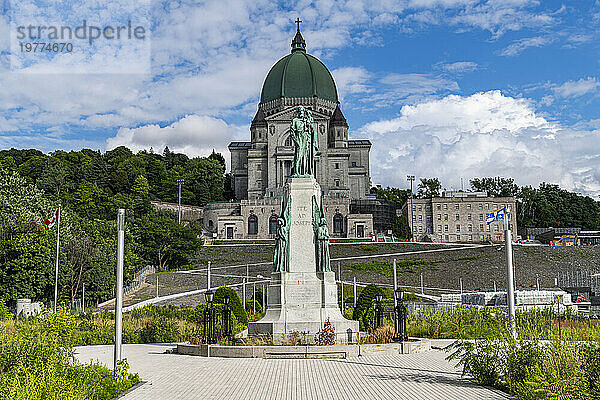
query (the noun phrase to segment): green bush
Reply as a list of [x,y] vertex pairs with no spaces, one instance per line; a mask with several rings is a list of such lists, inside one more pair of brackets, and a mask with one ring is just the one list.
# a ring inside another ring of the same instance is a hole
[[365,312],[369,309],[373,307],[375,297],[377,293],[382,293],[380,288],[373,284],[370,284],[363,288],[360,292],[359,296],[357,300],[356,306],[353,311],[353,315],[352,319],[356,320],[360,320]]
[[140,339],[142,343],[160,343],[177,342],[182,341],[181,333],[176,323],[164,317],[159,317],[147,323],[140,333]]
[[233,288],[225,286],[221,286],[215,291],[214,300],[215,303],[223,303],[223,298],[226,293],[230,299],[230,303],[229,305],[238,322],[246,326],[248,322],[248,317],[246,311],[243,306],[243,304],[239,297],[237,293]]
[[564,341],[557,338],[544,342],[536,340],[514,340],[506,329],[501,334],[501,338],[470,341],[458,341],[447,350],[452,352],[447,359],[457,360],[463,369],[463,374],[468,374],[481,383],[507,391],[522,400],[547,399],[600,399],[598,387],[598,356],[600,352],[600,345],[575,341]]
[[125,390],[139,382],[138,376],[130,374],[126,362],[120,365],[115,374],[107,368],[98,364],[89,364],[83,365],[76,362],[71,344],[75,328],[73,319],[59,310],[58,315],[46,314],[39,318],[12,324],[0,324],[0,399],[40,400],[45,399],[69,400],[74,399],[113,399]]
[[[249,314],[256,315],[261,314],[263,310],[261,304],[257,301],[249,300],[251,301],[246,301],[246,310],[247,314]],[[253,304],[255,304],[255,307],[256,313],[254,314],[254,308]]]

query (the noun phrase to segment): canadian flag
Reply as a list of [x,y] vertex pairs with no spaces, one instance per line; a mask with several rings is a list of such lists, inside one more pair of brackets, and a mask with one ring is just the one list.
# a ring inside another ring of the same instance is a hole
[[59,218],[59,209],[57,209],[53,216],[50,218],[44,221],[44,225],[46,226],[46,229],[52,228],[57,222]]

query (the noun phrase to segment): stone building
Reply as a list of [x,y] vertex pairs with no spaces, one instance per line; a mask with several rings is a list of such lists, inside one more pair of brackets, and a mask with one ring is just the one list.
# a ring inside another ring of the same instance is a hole
[[[398,213],[406,217],[416,240],[421,241],[446,242],[465,242],[504,241],[503,222],[499,220],[487,225],[486,220],[487,214],[509,206],[512,213],[512,228],[513,240],[516,240],[517,231],[516,204],[514,197],[490,197],[484,192],[452,192],[448,191],[442,193],[442,197],[437,197],[426,199],[413,199],[408,201]],[[412,201],[412,212],[409,210]]]
[[314,158],[315,177],[321,186],[331,237],[369,238],[374,234],[372,214],[351,213],[352,200],[368,199],[371,185],[369,167],[369,155],[371,144],[369,140],[351,140],[348,136],[348,124],[341,110],[335,83],[331,74],[323,62],[306,53],[306,44],[299,30],[292,41],[291,53],[276,62],[267,75],[263,85],[257,112],[250,125],[250,142],[230,142],[232,184],[237,202],[208,204],[205,208],[204,226],[212,235],[221,238],[274,238],[276,222],[284,186],[290,175],[294,154],[294,146],[290,133],[290,126],[297,106],[302,105],[311,112],[317,133],[318,149]]

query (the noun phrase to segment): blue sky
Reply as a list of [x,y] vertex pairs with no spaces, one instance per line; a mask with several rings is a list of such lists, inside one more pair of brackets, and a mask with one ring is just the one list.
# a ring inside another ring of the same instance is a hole
[[[512,176],[520,184],[557,183],[570,190],[600,196],[600,32],[600,5],[597,1],[447,0],[274,2],[270,1],[124,1],[99,2],[0,0],[0,142],[0,148],[36,148],[46,151],[88,148],[106,150],[122,144],[137,150],[152,147],[160,151],[164,146],[193,155],[207,155],[213,148],[225,153],[228,141],[249,139],[248,125],[256,109],[264,77],[275,61],[288,53],[298,15],[304,21],[301,27],[309,52],[322,60],[334,74],[352,137],[373,140],[371,167],[373,184],[406,187],[405,174],[440,178],[446,188],[459,188],[461,177],[466,181],[475,176]],[[96,41],[93,46],[76,39],[73,54],[20,54],[14,26],[25,23],[78,25],[84,19],[101,27],[130,20],[149,29],[145,41]]]

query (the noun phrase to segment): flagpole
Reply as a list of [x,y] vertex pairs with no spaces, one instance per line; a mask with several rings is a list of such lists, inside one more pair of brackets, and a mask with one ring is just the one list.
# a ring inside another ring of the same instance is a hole
[[510,222],[510,209],[507,209],[503,218],[505,247],[506,252],[507,272],[507,278],[508,288],[507,292],[509,313],[509,320],[511,332],[514,339],[517,340],[515,305],[514,278],[512,244],[512,238]]
[[61,209],[61,204],[59,204],[58,209],[57,233],[56,250],[56,256],[55,277],[54,300],[54,312],[56,313],[57,309],[58,289],[58,281],[59,261],[59,257],[60,235],[60,231]]

